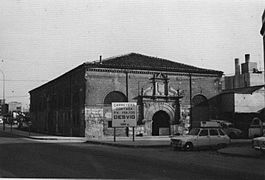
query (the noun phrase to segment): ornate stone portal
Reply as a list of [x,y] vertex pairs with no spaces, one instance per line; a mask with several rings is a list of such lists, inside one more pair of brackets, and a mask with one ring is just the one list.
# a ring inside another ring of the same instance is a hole
[[150,79],[152,84],[147,88],[141,90],[141,94],[136,97],[138,101],[139,109],[139,116],[138,125],[142,125],[144,128],[144,134],[147,135],[159,136],[160,135],[167,135],[174,134],[174,125],[179,123],[180,115],[180,104],[179,99],[183,97],[180,95],[179,90],[176,90],[169,85],[169,79],[166,74],[159,73],[155,74]]

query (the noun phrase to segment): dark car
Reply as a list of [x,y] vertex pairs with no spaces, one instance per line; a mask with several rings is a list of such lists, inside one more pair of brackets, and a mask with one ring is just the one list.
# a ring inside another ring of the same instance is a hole
[[18,124],[18,128],[21,129],[28,129],[32,124],[32,123],[29,117],[25,116],[21,116],[19,119]]

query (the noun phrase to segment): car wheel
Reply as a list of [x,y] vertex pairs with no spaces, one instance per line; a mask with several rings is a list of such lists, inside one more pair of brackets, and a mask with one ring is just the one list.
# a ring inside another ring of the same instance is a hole
[[177,149],[172,143],[170,144],[171,150],[175,151]]
[[184,146],[184,150],[187,151],[192,151],[193,149],[193,144],[190,142],[186,143]]

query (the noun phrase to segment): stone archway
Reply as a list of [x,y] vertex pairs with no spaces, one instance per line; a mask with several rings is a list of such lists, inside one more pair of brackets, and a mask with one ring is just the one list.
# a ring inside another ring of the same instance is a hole
[[153,120],[152,125],[152,135],[154,136],[165,135],[169,135],[170,133],[170,116],[165,111],[159,110],[161,111],[158,111],[153,115],[152,122]]
[[[175,110],[171,103],[153,103],[149,105],[147,104],[145,104],[144,121],[147,134],[150,135],[157,134],[157,130],[156,128],[155,130],[156,132],[153,133],[153,124],[154,120],[160,116],[166,117],[163,119],[169,119],[165,121],[168,121],[169,125],[169,130],[168,130],[170,133],[170,126],[173,121],[174,121],[175,115]],[[154,126],[156,126],[155,124]],[[161,125],[163,126],[165,125]],[[164,127],[160,127],[162,128]],[[156,114],[157,113],[159,114]]]

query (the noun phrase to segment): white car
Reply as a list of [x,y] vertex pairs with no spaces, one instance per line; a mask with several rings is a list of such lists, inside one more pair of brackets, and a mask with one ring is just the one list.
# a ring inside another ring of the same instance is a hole
[[261,151],[265,152],[265,133],[263,136],[255,138],[252,140],[252,147],[257,150],[261,150]]
[[173,136],[171,139],[171,145],[174,150],[177,149],[183,149],[187,151],[191,151],[195,148],[208,147],[214,146],[215,147],[221,148],[226,146],[230,143],[230,139],[222,129],[220,128],[202,127],[204,128],[197,128],[191,129],[191,131],[186,135],[177,136]]
[[224,130],[224,131],[231,139],[240,138],[242,137],[243,133],[240,129],[235,128],[233,124],[230,122],[223,120],[212,120],[209,122],[214,122],[218,123],[218,126]]

